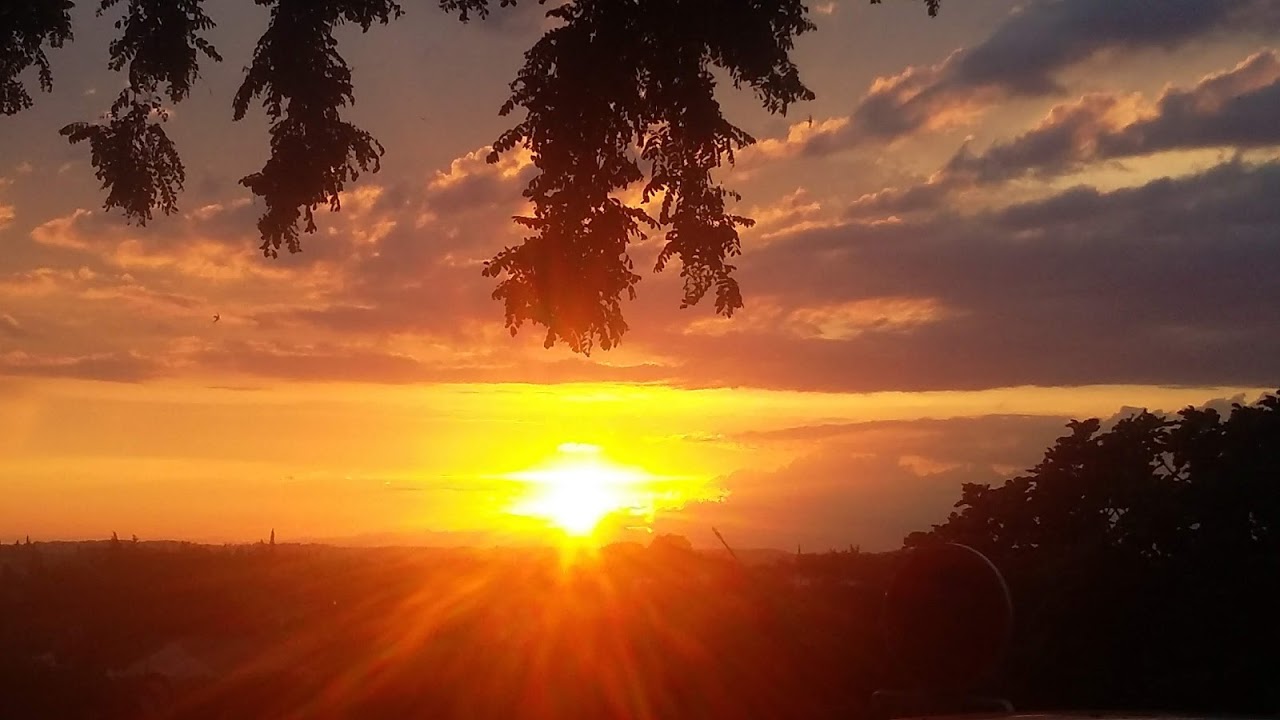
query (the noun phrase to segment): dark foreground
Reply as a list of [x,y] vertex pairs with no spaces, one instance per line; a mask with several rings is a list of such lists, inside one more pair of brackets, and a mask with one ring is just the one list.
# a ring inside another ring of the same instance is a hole
[[[156,543],[35,544],[0,548],[0,715],[6,718],[548,718],[864,718],[874,690],[904,684],[885,651],[880,629],[880,595],[900,555],[847,552],[784,558],[749,568],[663,538],[650,547],[614,545],[597,556],[566,565],[555,552],[366,549],[260,545],[228,548]],[[1036,606],[1020,613],[1011,660],[996,689],[1023,709],[1034,707],[1273,712],[1278,706],[1273,659],[1277,572],[1258,567],[1248,594],[1135,569],[1094,579],[1066,577],[1050,592],[1012,581],[1016,604]],[[1163,582],[1170,593],[1152,595]]]

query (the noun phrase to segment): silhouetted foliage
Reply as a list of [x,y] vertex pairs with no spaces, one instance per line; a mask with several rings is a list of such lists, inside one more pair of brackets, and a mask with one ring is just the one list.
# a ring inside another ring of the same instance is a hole
[[[626,330],[619,303],[624,295],[633,298],[638,280],[626,251],[629,243],[644,237],[643,228],[669,227],[655,270],[662,270],[674,256],[681,259],[685,306],[696,304],[714,287],[717,312],[730,316],[743,302],[728,259],[741,251],[737,228],[752,221],[726,212],[725,199],[738,197],[715,182],[710,173],[755,140],[724,118],[714,95],[713,66],[726,70],[736,86],[750,85],[768,111],[785,113],[792,103],[813,98],[789,56],[795,37],[814,28],[800,0],[748,4],[710,0],[652,0],[643,3],[579,0],[549,12],[562,21],[530,50],[501,114],[523,107],[526,118],[498,139],[489,160],[520,145],[528,146],[540,171],[523,194],[534,202],[534,216],[516,220],[536,232],[516,248],[507,248],[485,266],[487,276],[506,275],[494,295],[505,302],[508,327],[515,332],[526,319],[547,327],[546,346],[563,339],[576,351],[589,352],[595,343],[610,349]],[[647,177],[641,162],[649,169],[642,200],[663,199],[657,219],[611,195]]]
[[27,0],[23,2],[7,2],[0,5],[0,114],[10,115],[32,106],[32,97],[17,76],[33,65],[37,67],[39,85],[45,92],[52,91],[52,75],[44,47],[58,48],[73,37],[70,13],[75,4],[70,0]]
[[1200,553],[1273,553],[1280,549],[1280,458],[1273,443],[1280,439],[1280,397],[1270,394],[1251,406],[1236,404],[1226,420],[1214,409],[1184,408],[1175,420],[1145,412],[1121,419],[1103,433],[1099,419],[1070,422],[1070,432],[1047,451],[1041,464],[996,488],[983,484],[965,484],[955,513],[930,533],[932,537],[968,544],[996,558],[1034,552],[1110,552],[1144,558],[1165,558]]
[[[714,293],[716,312],[729,317],[744,303],[729,260],[741,251],[739,230],[753,221],[728,211],[726,202],[740,198],[713,178],[715,171],[756,140],[724,117],[715,98],[715,68],[727,74],[735,86],[751,88],[767,112],[784,114],[793,103],[814,98],[790,57],[796,37],[815,28],[801,0],[571,0],[547,11],[559,23],[529,50],[501,114],[524,110],[524,118],[495,141],[489,161],[517,147],[529,148],[538,172],[523,192],[534,204],[533,216],[514,219],[532,232],[521,245],[504,248],[482,269],[486,276],[500,278],[493,297],[504,302],[506,323],[513,335],[528,321],[546,328],[546,346],[562,341],[579,353],[615,346],[627,329],[620,304],[633,297],[639,277],[627,252],[629,245],[655,230],[666,233],[654,272],[679,259],[684,287],[681,307],[692,306]],[[233,102],[234,120],[242,119],[253,101],[260,99],[270,121],[271,154],[263,168],[240,181],[267,206],[258,223],[264,256],[301,251],[301,232],[316,232],[314,213],[322,204],[338,211],[343,188],[364,172],[377,172],[385,148],[369,133],[343,120],[339,111],[355,101],[350,68],[337,49],[334,29],[347,22],[366,30],[402,16],[402,7],[393,0],[254,0],[270,9],[270,20]],[[104,207],[121,209],[127,219],[145,225],[154,210],[174,213],[185,178],[182,162],[162,126],[169,115],[163,100],[180,103],[199,74],[198,58],[222,59],[201,34],[214,26],[199,0],[128,0],[124,17],[115,24],[123,33],[110,47],[111,69],[128,68],[129,83],[101,123],[72,123],[60,131],[73,143],[89,140],[95,173],[108,192]],[[39,66],[41,87],[52,88],[44,46],[58,47],[71,37],[69,0],[38,0],[0,8],[0,77],[4,113],[11,114],[32,104],[17,75],[32,64]],[[491,0],[439,0],[439,8],[465,22],[490,15]],[[620,200],[616,192],[643,181],[642,200],[662,199],[657,218]],[[925,0],[930,16],[937,13],[939,0]],[[100,0],[99,14],[122,0]]]
[[[101,124],[71,123],[59,131],[73,143],[89,140],[95,174],[108,192],[104,207],[121,209],[126,217],[145,226],[156,207],[166,214],[174,213],[185,178],[185,169],[174,145],[161,126],[170,115],[163,103],[165,95],[174,104],[186,98],[199,75],[198,54],[220,62],[218,52],[199,34],[214,27],[213,21],[202,10],[199,0],[128,0],[125,16],[114,24],[123,34],[110,44],[110,69],[118,71],[128,66],[128,87],[121,92]],[[120,0],[100,0],[98,15],[119,4]]]
[[375,21],[384,24],[403,15],[400,6],[391,0],[256,0],[259,4],[271,6],[271,21],[255,50],[252,63],[234,99],[234,119],[242,120],[251,101],[259,96],[271,122],[271,157],[261,171],[242,178],[241,183],[266,201],[267,211],[257,223],[263,239],[261,250],[273,258],[283,243],[293,253],[301,250],[297,221],[305,219],[305,232],[315,232],[314,210],[323,203],[338,211],[343,186],[364,171],[377,171],[384,148],[368,133],[341,119],[339,109],[354,102],[350,68],[337,50],[333,30],[342,23],[355,23],[366,32]]
[[1033,469],[998,486],[965,484],[956,512],[930,532],[908,536],[907,546],[940,541],[965,543],[987,554],[1008,578],[1018,619],[1009,679],[1019,702],[1041,706],[1063,704],[1137,708],[1159,706],[1212,711],[1272,712],[1280,700],[1268,671],[1280,633],[1280,565],[1280,395],[1267,395],[1251,406],[1236,404],[1226,419],[1214,409],[1185,408],[1173,419],[1145,412],[1119,420],[1105,432],[1099,420],[1075,421]]
[[156,120],[162,121],[168,116],[157,98],[137,102],[126,90],[112,107],[111,116],[106,124],[73,123],[64,127],[60,132],[74,144],[88,139],[91,149],[91,162],[95,169],[95,174],[109,192],[103,206],[120,208],[126,216],[144,226],[152,217],[152,208],[158,208],[168,215],[177,210],[177,196],[185,180],[184,168],[173,144]]

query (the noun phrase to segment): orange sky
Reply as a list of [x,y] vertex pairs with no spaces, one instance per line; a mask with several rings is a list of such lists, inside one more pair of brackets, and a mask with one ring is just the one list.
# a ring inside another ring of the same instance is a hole
[[[943,519],[964,481],[995,481],[1033,463],[1070,417],[1111,416],[1130,406],[1164,410],[1274,390],[1280,346],[1278,159],[1280,116],[1280,21],[1262,0],[1180,5],[1161,23],[1135,23],[1122,3],[973,0],[930,22],[916,6],[840,1],[811,5],[820,31],[802,39],[796,57],[817,98],[789,118],[769,117],[744,94],[725,92],[726,113],[762,141],[724,175],[758,225],[745,233],[740,275],[748,307],[730,322],[704,307],[680,311],[678,273],[646,274],[621,348],[583,358],[562,347],[544,350],[536,330],[510,339],[479,263],[521,235],[510,222],[533,168],[520,150],[487,166],[486,147],[506,125],[496,114],[523,51],[547,23],[530,4],[469,27],[419,8],[391,27],[341,35],[360,100],[350,115],[388,147],[382,173],[361,178],[298,255],[267,261],[256,252],[255,205],[235,181],[265,160],[264,117],[231,124],[229,102],[264,16],[252,3],[212,3],[213,40],[226,57],[168,123],[188,168],[180,214],[137,228],[104,211],[85,147],[67,147],[55,129],[101,112],[123,81],[102,67],[111,19],[78,9],[75,43],[52,53],[56,90],[0,127],[0,539],[129,535],[225,540],[320,538],[441,543],[511,541],[527,525],[509,511],[531,492],[521,472],[554,461],[562,443],[595,444],[610,464],[642,469],[667,498],[648,526],[710,544],[712,523],[743,545],[892,547],[906,532]],[[653,240],[634,248],[637,268],[648,269],[658,248]]]

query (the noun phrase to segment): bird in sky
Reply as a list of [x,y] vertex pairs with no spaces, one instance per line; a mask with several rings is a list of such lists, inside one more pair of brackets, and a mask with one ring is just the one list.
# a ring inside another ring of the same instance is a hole
[[214,314],[213,317],[213,322],[216,323],[220,320],[220,314]]

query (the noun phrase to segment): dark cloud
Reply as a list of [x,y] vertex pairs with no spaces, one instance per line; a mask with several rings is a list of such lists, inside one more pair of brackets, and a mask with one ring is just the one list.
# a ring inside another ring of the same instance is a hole
[[802,232],[743,256],[741,277],[747,297],[773,297],[790,309],[905,295],[933,299],[947,314],[896,332],[867,332],[843,339],[797,338],[746,326],[719,336],[675,332],[645,339],[672,357],[689,358],[679,371],[685,385],[738,385],[844,391],[972,389],[1025,385],[1058,386],[1105,383],[1270,386],[1276,381],[1275,359],[1280,356],[1280,220],[1280,163],[1252,166],[1233,162],[1195,175],[1109,192],[1083,187],[1036,201],[967,216],[944,214],[898,223],[852,223],[839,228]]
[[1160,97],[1156,116],[1132,124],[1113,134],[1104,134],[1098,139],[1100,155],[1104,157],[1132,156],[1170,149],[1225,146],[1240,148],[1264,147],[1280,144],[1280,74],[1280,61],[1274,52],[1269,51],[1251,57],[1230,72],[1208,78],[1189,90],[1170,90]]
[[[589,380],[668,381],[684,387],[735,386],[844,391],[978,389],[1007,386],[1130,383],[1270,386],[1274,381],[1273,357],[1280,357],[1280,288],[1273,280],[1279,270],[1280,164],[1256,166],[1232,162],[1200,174],[1108,192],[1080,186],[1039,200],[970,215],[924,214],[893,223],[853,222],[837,228],[802,230],[747,253],[739,264],[749,311],[724,324],[721,336],[685,331],[693,320],[710,318],[705,309],[677,313],[668,301],[679,288],[675,274],[647,278],[640,301],[630,304],[633,331],[624,346],[654,360],[626,361],[616,352],[589,359],[561,358],[536,350],[537,328],[527,328],[517,342],[497,336],[490,289],[475,265],[459,266],[448,258],[475,239],[442,240],[450,251],[413,229],[398,229],[382,241],[382,254],[353,260],[341,301],[262,313],[257,318],[266,328],[319,328],[335,337],[376,339],[405,332],[442,343],[461,354],[425,363],[417,358],[369,357],[367,365],[342,353],[294,362],[290,353],[240,365],[242,371],[280,377],[351,379],[392,382],[516,380],[538,382]],[[775,303],[773,319],[757,324],[750,313]],[[824,319],[853,325],[849,332],[825,332]]]
[[937,174],[926,182],[904,188],[888,188],[863,196],[852,202],[847,210],[847,215],[854,218],[896,216],[925,211],[933,211],[945,205],[946,201],[957,186],[954,175],[946,174]]
[[1049,96],[1066,92],[1059,79],[1062,72],[1105,53],[1129,53],[1152,49],[1173,51],[1195,41],[1229,33],[1271,37],[1280,31],[1280,7],[1270,0],[1085,0],[1037,0],[1015,11],[980,44],[956,52],[934,67],[911,67],[897,75],[878,79],[853,110],[849,121],[834,138],[824,135],[813,140],[827,150],[870,140],[880,141],[898,138],[927,128],[950,124],[959,116],[1009,98]]
[[1055,76],[1064,69],[1092,58],[1104,51],[1176,50],[1189,42],[1223,32],[1248,33],[1273,32],[1280,28],[1280,8],[1269,0],[1039,0],[1014,13],[983,42],[957,57],[938,84],[943,89],[995,87],[1010,95],[1040,96],[1063,91]]
[[[947,177],[962,176],[981,182],[998,182],[1028,174],[1058,174],[1076,170],[1090,163],[1167,151],[1220,147],[1243,149],[1280,145],[1280,61],[1274,52],[1268,51],[1254,55],[1229,71],[1209,76],[1190,88],[1169,89],[1161,95],[1152,114],[1117,124],[1113,118],[1117,113],[1132,112],[1123,96],[1104,94],[1088,95],[1071,104],[1056,106],[1038,126],[1011,141],[998,143],[978,155],[965,148],[951,160],[945,170]],[[923,192],[918,187],[899,193]]]
[[948,188],[956,187],[963,178],[982,183],[1002,182],[1025,174],[1037,173],[1043,175],[1063,173],[1077,169],[1089,161],[1097,160],[1098,138],[1109,131],[1107,124],[1108,115],[1116,111],[1123,99],[1109,95],[1088,95],[1070,104],[1055,107],[1038,126],[1010,141],[995,144],[980,155],[973,153],[967,144],[949,161],[944,171]]

